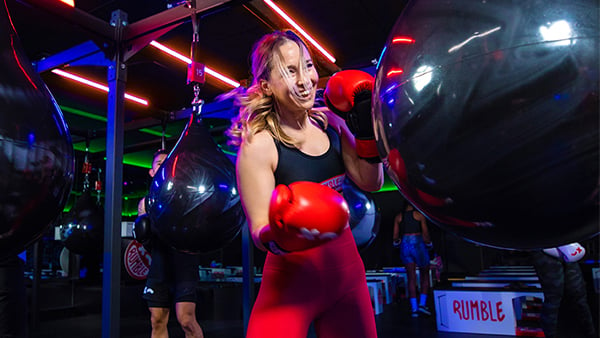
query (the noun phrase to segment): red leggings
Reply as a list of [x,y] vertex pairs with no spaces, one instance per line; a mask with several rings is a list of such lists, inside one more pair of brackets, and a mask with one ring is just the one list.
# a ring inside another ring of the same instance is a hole
[[318,338],[344,337],[368,338],[377,337],[374,315],[366,282],[364,266],[356,247],[351,231],[347,229],[339,238],[324,245],[310,250],[279,256],[269,253],[265,262],[260,290],[252,311],[246,338],[307,338],[309,325],[313,322]]

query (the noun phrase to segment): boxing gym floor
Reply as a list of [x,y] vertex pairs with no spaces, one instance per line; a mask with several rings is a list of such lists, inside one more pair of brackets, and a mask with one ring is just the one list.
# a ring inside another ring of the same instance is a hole
[[[30,337],[35,338],[68,337],[97,338],[102,336],[102,290],[101,283],[82,280],[64,281],[43,281],[40,286],[39,308],[37,312],[30,311]],[[243,326],[241,304],[241,287],[231,288],[215,285],[206,285],[199,288],[197,316],[207,338],[232,338],[243,337]],[[378,336],[382,338],[402,337],[407,338],[419,337],[424,338],[454,338],[513,337],[505,335],[498,335],[438,332],[435,316],[411,318],[407,299],[400,299],[384,306],[384,311],[376,317]],[[130,285],[122,285],[121,290],[121,304],[120,327],[121,337],[135,338],[150,337],[149,314],[140,296],[144,285],[137,283]],[[559,324],[560,337],[576,338],[580,336],[576,331],[574,314],[561,314],[561,320]],[[170,338],[185,337],[172,313],[169,323]],[[597,325],[598,313],[598,294],[587,294],[591,297]],[[308,338],[317,338],[312,330],[308,333]]]
[[[30,331],[31,337],[40,338],[63,337],[96,338],[101,336],[101,296],[102,290],[100,285],[76,285],[72,295],[68,283],[59,287],[55,284],[43,286],[41,290],[52,287],[52,298],[63,305],[52,309],[40,309],[38,325]],[[231,299],[235,292],[228,296],[221,292],[222,298],[217,295],[221,290],[215,289],[211,290],[205,289],[200,291],[197,316],[207,338],[232,338],[243,337],[243,324],[240,311],[239,300]],[[400,302],[386,305],[383,313],[376,316],[378,336],[382,338],[404,337],[474,338],[483,336],[476,334],[465,334],[437,332],[435,317],[411,318],[407,303]],[[140,298],[142,286],[125,286],[121,290],[121,337],[135,338],[150,337],[150,326],[148,312]],[[184,337],[183,331],[179,327],[176,320],[172,314],[169,324],[170,337]],[[312,330],[307,337],[316,337]],[[220,304],[214,303],[220,299]],[[508,337],[499,335],[494,337]]]

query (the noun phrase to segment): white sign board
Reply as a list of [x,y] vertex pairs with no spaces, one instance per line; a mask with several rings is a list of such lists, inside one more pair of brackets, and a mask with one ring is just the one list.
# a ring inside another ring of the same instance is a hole
[[434,298],[438,331],[506,335],[520,335],[521,331],[517,322],[525,316],[531,304],[536,303],[540,304],[543,300],[543,292],[537,292],[462,290],[434,290]]

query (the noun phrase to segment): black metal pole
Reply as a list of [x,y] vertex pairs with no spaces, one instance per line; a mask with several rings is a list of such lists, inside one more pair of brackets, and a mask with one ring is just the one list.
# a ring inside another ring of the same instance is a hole
[[106,150],[107,148],[106,172],[105,213],[104,250],[102,305],[102,338],[120,337],[120,259],[122,196],[123,155],[124,123],[124,98],[126,82],[126,65],[122,60],[121,41],[123,29],[127,24],[127,14],[118,10],[112,13],[111,24],[115,29],[115,50],[112,64],[108,69],[108,83],[109,87],[107,121]]

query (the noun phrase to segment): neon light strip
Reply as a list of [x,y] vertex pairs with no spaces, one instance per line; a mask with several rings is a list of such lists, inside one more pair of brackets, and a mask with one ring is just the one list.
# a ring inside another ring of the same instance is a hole
[[403,70],[401,69],[393,69],[391,70],[386,74],[388,78],[389,77],[394,75],[398,75],[403,73]]
[[80,116],[99,121],[103,122],[107,122],[107,118],[103,116],[98,115],[88,112],[74,108],[62,105],[59,105],[60,109],[65,112],[67,112],[71,114]]
[[[148,128],[142,128],[137,130],[140,132],[143,132],[152,135],[162,137],[162,132],[153,130]],[[172,137],[172,135],[168,133],[165,133],[164,137],[168,138]]]
[[415,40],[409,37],[403,36],[399,36],[392,39],[392,43],[411,44],[415,43]]
[[[89,80],[71,73],[69,73],[59,69],[53,69],[51,72],[64,77],[81,83],[106,92],[110,92],[108,86]],[[149,104],[147,100],[127,93],[125,93],[125,99],[129,99],[129,100],[143,105],[148,106]]]
[[333,63],[337,62],[336,61],[335,57],[327,51],[315,40],[306,32],[290,17],[281,9],[270,0],[263,0],[266,4],[293,27],[306,39],[316,48],[328,59]]
[[[156,41],[151,41],[150,45],[178,59],[188,64],[192,64],[192,60],[162,44]],[[219,73],[205,65],[205,72],[210,75],[223,82],[235,88],[239,87],[240,85],[239,83],[231,79],[226,76]]]
[[[72,114],[103,122],[107,122],[107,118],[103,116],[98,115],[88,112],[74,108],[62,105],[59,105],[62,111]],[[149,134],[155,136],[162,136],[162,132],[147,128],[142,128],[137,131]],[[169,138],[173,136],[168,133],[165,133],[165,137]]]
[[72,7],[76,7],[75,6],[74,0],[60,0],[60,2],[64,3]]

